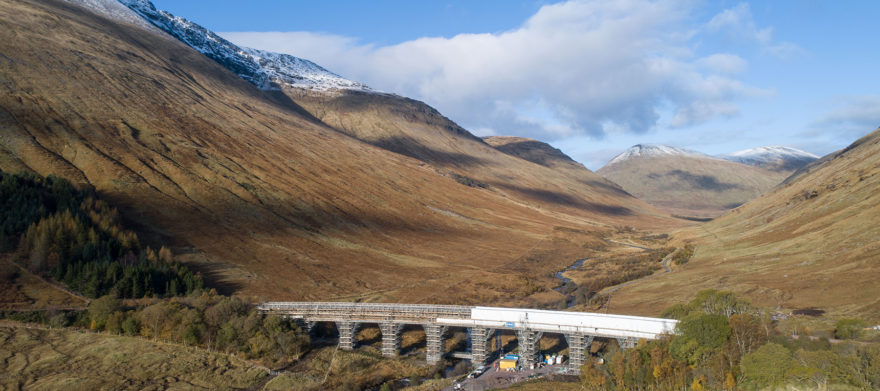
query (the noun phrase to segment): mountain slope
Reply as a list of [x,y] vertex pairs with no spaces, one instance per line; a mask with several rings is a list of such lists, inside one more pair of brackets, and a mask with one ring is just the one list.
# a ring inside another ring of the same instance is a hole
[[157,9],[148,0],[123,0],[130,8],[158,27],[262,89],[280,89],[312,115],[338,130],[366,142],[400,154],[424,161],[443,174],[465,183],[495,190],[520,201],[541,203],[590,218],[600,215],[660,214],[644,203],[634,199],[582,167],[569,173],[552,172],[541,167],[521,167],[523,162],[496,151],[424,103],[391,94],[376,93],[361,84],[342,79],[312,63],[292,56],[239,47],[196,24]]
[[723,159],[776,171],[793,172],[810,163],[818,159],[819,157],[810,153],[793,148],[780,146],[765,146],[736,152],[719,156]]
[[[0,127],[0,170],[57,174],[83,186],[91,186],[122,209],[123,214],[145,234],[172,242],[184,260],[201,269],[208,281],[248,295],[286,299],[351,299],[449,302],[511,300],[510,287],[523,276],[538,276],[540,284],[553,284],[552,274],[583,254],[584,245],[616,225],[651,226],[674,224],[638,201],[601,188],[596,190],[542,166],[500,153],[419,102],[389,95],[360,92],[328,93],[286,86],[288,94],[320,94],[323,104],[353,104],[326,112],[341,118],[329,127],[285,95],[261,89],[172,37],[128,22],[108,18],[60,1],[0,0]],[[353,124],[397,125],[380,129],[418,141],[397,153],[354,138],[368,129],[345,127],[343,119]],[[386,97],[387,101],[359,100],[363,96]],[[357,107],[372,107],[373,115],[364,115]]]
[[625,302],[638,298],[642,303],[630,302],[642,312],[654,312],[664,304],[684,300],[695,290],[706,288],[731,289],[762,305],[780,306],[785,309],[817,307],[837,315],[857,315],[880,322],[880,289],[876,277],[880,270],[880,206],[880,130],[876,130],[843,150],[825,157],[797,174],[777,189],[697,229],[679,234],[680,238],[693,237],[698,245],[696,256],[680,270],[620,290],[616,299]]
[[641,227],[663,226],[670,223],[663,213],[622,191],[599,176],[583,167],[566,170],[559,170],[501,152],[448,119],[429,106],[421,102],[389,94],[369,94],[347,91],[336,94],[325,94],[293,89],[283,89],[288,96],[321,121],[353,137],[396,153],[423,161],[435,170],[456,177],[465,177],[465,181],[486,188],[515,202],[585,218],[604,226],[612,222]]
[[577,169],[585,169],[585,167],[575,161],[558,149],[554,148],[548,144],[533,139],[509,136],[491,136],[482,138],[486,143],[492,146],[496,149],[509,155],[515,156],[537,164],[553,168],[570,167]]
[[790,173],[773,171],[716,158],[693,151],[674,147],[658,145],[636,145],[614,158],[597,172],[635,196],[675,215],[704,218],[717,216],[728,210],[757,197],[780,183]]
[[546,143],[537,140],[519,137],[507,136],[493,136],[482,138],[485,142],[501,152],[550,168],[555,171],[563,173],[567,176],[575,179],[584,184],[607,191],[611,194],[617,193],[622,196],[627,197],[631,196],[616,184],[594,173],[559,150]]
[[[123,4],[142,17],[144,21],[148,22],[222,65],[247,81],[262,89],[277,89],[281,86],[290,86],[315,90],[346,89],[370,91],[368,86],[340,77],[310,61],[284,54],[274,53],[237,46],[199,25],[156,8],[149,0],[118,0]],[[115,20],[121,13],[108,13]],[[85,3],[94,10],[94,4]],[[105,2],[116,0],[101,0]],[[74,2],[83,0],[69,0]],[[94,2],[99,0],[88,0]]]

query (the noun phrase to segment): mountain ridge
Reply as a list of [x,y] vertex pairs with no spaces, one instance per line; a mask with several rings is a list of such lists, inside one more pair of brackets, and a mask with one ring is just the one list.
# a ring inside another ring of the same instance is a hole
[[[880,270],[880,233],[875,222],[880,218],[877,186],[880,173],[880,128],[843,149],[828,155],[801,169],[772,191],[706,224],[679,232],[676,239],[698,245],[692,260],[674,272],[622,288],[616,294],[628,309],[645,313],[691,296],[694,290],[723,287],[746,297],[756,304],[789,310],[801,308],[819,308],[834,316],[845,317],[859,316],[875,320],[880,312],[880,288],[874,278]],[[642,302],[629,301],[638,297]]]
[[693,150],[661,144],[636,144],[611,159],[605,166],[609,166],[621,163],[629,159],[644,158],[650,158],[676,156],[696,157],[705,158],[712,158],[712,156]]
[[663,144],[654,144],[648,143],[634,145],[607,162],[605,166],[620,163],[629,159],[638,158],[666,157],[673,156],[704,157],[726,160],[753,166],[784,171],[794,171],[815,160],[821,158],[811,153],[790,147],[782,146],[764,146],[718,155],[710,155],[694,150]]
[[786,178],[790,172],[772,170],[711,156],[692,150],[662,145],[640,144],[629,148],[596,172],[619,186],[629,193],[676,216],[701,220],[715,217],[750,200],[771,189]]
[[250,83],[264,90],[280,89],[282,85],[321,91],[340,90],[355,90],[369,92],[374,91],[364,84],[343,78],[308,60],[289,55],[242,47],[234,44],[196,23],[156,8],[150,0],[120,0],[118,1],[142,17],[145,21],[180,40],[196,50],[226,67]]
[[719,157],[724,159],[777,171],[788,171],[792,172],[820,158],[819,156],[794,148],[782,146],[764,146],[721,155]]
[[[557,301],[552,271],[564,268],[616,227],[681,226],[643,202],[589,181],[606,182],[584,169],[577,178],[499,152],[422,103],[388,95],[354,91],[334,93],[282,86],[289,99],[274,90],[263,90],[168,34],[158,34],[63,1],[0,0],[0,22],[11,27],[0,32],[0,127],[0,169],[58,175],[82,186],[89,186],[118,207],[148,245],[162,238],[188,264],[201,271],[207,283],[226,292],[285,300],[431,301],[440,303]],[[509,290],[525,275],[548,290],[512,295]],[[387,146],[399,141],[398,153]]]

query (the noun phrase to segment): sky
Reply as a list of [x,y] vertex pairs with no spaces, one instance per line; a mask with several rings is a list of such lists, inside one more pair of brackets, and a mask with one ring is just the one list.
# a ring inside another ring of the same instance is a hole
[[594,171],[632,145],[643,143],[667,144],[717,155],[770,144],[797,148],[822,156],[844,147],[880,126],[880,78],[875,70],[880,62],[880,39],[876,39],[876,16],[880,14],[880,1],[777,0],[748,2],[683,0],[543,1],[509,0],[434,1],[390,0],[362,1],[219,0],[153,0],[155,6],[205,26],[238,45],[285,53],[308,59],[344,77],[367,84],[374,89],[424,101],[477,136],[514,135],[546,141]]

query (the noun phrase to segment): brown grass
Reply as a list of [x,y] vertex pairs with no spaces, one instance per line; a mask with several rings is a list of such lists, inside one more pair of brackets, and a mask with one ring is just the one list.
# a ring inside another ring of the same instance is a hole
[[87,299],[69,292],[61,285],[44,279],[31,273],[13,262],[9,254],[0,254],[0,267],[3,271],[0,280],[0,310],[12,310],[21,311],[51,309],[83,308],[89,303]]
[[731,289],[758,305],[787,311],[813,307],[826,311],[829,317],[859,316],[875,323],[880,321],[880,287],[876,278],[880,270],[880,230],[876,222],[880,220],[880,203],[877,186],[880,170],[877,160],[880,155],[880,133],[874,132],[859,141],[843,153],[831,156],[772,192],[710,223],[679,232],[676,240],[696,240],[696,253],[690,262],[671,273],[620,290],[615,300],[621,311],[656,315],[669,304],[688,301],[699,288]]
[[5,341],[0,352],[0,386],[9,389],[55,389],[78,390],[111,389],[153,390],[164,389],[237,389],[259,386],[267,374],[266,370],[230,356],[185,346],[151,341],[141,338],[116,336],[60,329],[49,329],[3,321],[0,325],[0,337]]
[[[495,302],[523,300],[533,295],[513,294],[503,289],[524,275],[547,287],[550,279],[542,274],[579,257],[578,244],[554,247],[554,226],[595,234],[615,226],[670,227],[680,224],[616,189],[590,171],[557,171],[495,150],[423,104],[390,96],[351,96],[297,97],[262,92],[179,42],[97,17],[64,2],[1,0],[0,5],[0,51],[11,61],[0,61],[0,125],[4,130],[0,152],[0,169],[60,175],[82,186],[92,186],[105,198],[117,205],[147,244],[170,243],[183,260],[202,272],[208,283],[230,292],[277,300],[338,300],[458,302],[479,291]],[[490,185],[486,188],[463,185],[447,173],[454,173]],[[383,141],[390,138],[404,141],[405,151]],[[315,120],[322,104],[326,124]]]
[[708,158],[676,156],[667,157],[634,158],[602,168],[597,172],[616,183],[635,196],[673,215],[701,218],[715,217],[735,207],[758,197],[783,181],[793,171],[774,171],[724,160]]

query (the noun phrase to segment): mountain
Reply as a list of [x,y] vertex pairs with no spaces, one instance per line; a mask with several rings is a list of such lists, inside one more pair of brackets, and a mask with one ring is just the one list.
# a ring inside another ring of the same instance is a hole
[[[842,150],[822,158],[799,171],[779,187],[707,224],[678,234],[679,240],[692,240],[697,246],[696,253],[689,263],[671,273],[621,289],[616,295],[620,303],[633,303],[635,312],[649,313],[670,303],[686,301],[695,290],[707,288],[731,289],[762,306],[777,306],[784,310],[815,307],[837,316],[860,316],[872,322],[880,321],[880,287],[875,279],[880,271],[880,210],[880,131],[876,130]],[[637,297],[639,304],[628,301]]]
[[766,169],[776,171],[792,172],[820,158],[813,154],[793,148],[781,146],[766,146],[736,152],[719,156],[720,158]]
[[[265,89],[280,89],[291,99],[325,124],[370,144],[423,161],[451,176],[470,183],[487,186],[516,198],[549,203],[573,213],[580,213],[584,210],[615,213],[626,212],[629,208],[605,204],[615,203],[614,197],[626,197],[633,206],[647,211],[650,207],[630,197],[582,166],[575,169],[574,175],[588,178],[572,178],[541,168],[521,168],[522,162],[501,154],[424,103],[392,94],[378,93],[359,83],[343,79],[306,60],[287,55],[239,47],[196,24],[155,8],[148,0],[122,0],[133,10],[158,27],[259,87]],[[250,63],[250,67],[241,67],[239,63]],[[529,175],[542,170],[546,172],[536,175]],[[300,64],[312,64],[306,68]]]
[[[350,84],[348,89],[298,71],[291,57],[241,49],[241,54],[199,27],[172,17],[159,19],[177,27],[171,35],[158,23],[147,26],[110,2],[74,1],[0,0],[0,76],[0,170],[57,174],[80,186],[90,187],[117,206],[145,242],[170,242],[181,260],[201,271],[209,284],[257,298],[434,302],[508,302],[524,275],[541,286],[556,284],[551,273],[568,265],[614,226],[671,227],[679,224],[585,169],[576,177],[496,150],[424,103]],[[216,49],[205,54],[184,43]]]
[[572,178],[577,178],[583,183],[595,187],[599,187],[622,195],[631,196],[616,184],[595,174],[580,163],[575,161],[558,149],[546,143],[536,140],[527,138],[510,136],[490,136],[482,138],[485,142],[503,153],[537,164],[550,168],[555,171],[564,173]]
[[606,167],[624,163],[632,159],[644,159],[653,158],[676,157],[710,158],[710,156],[689,149],[657,144],[638,144],[631,147],[622,153],[616,156],[605,165]]
[[537,164],[553,168],[568,167],[572,167],[576,169],[586,169],[583,165],[575,161],[558,149],[546,143],[536,140],[527,138],[510,136],[490,136],[488,137],[482,137],[484,141],[498,150],[506,154],[518,157]]
[[730,161],[686,149],[662,145],[640,145],[632,147],[615,157],[596,172],[616,184],[631,194],[674,215],[696,218],[708,218],[715,217],[750,200],[771,189],[785,179],[790,172],[771,170]]
[[[277,89],[281,86],[289,86],[316,90],[347,89],[365,91],[370,91],[370,88],[360,83],[345,79],[325,69],[310,61],[284,54],[275,53],[237,46],[199,25],[156,8],[149,0],[118,0],[146,21],[183,42],[194,49],[219,63],[245,80],[262,89]],[[101,5],[114,0],[87,0],[91,2],[87,4],[98,10],[105,9]],[[122,12],[111,13],[103,12],[109,16],[117,19]],[[95,7],[92,3],[100,4]]]

